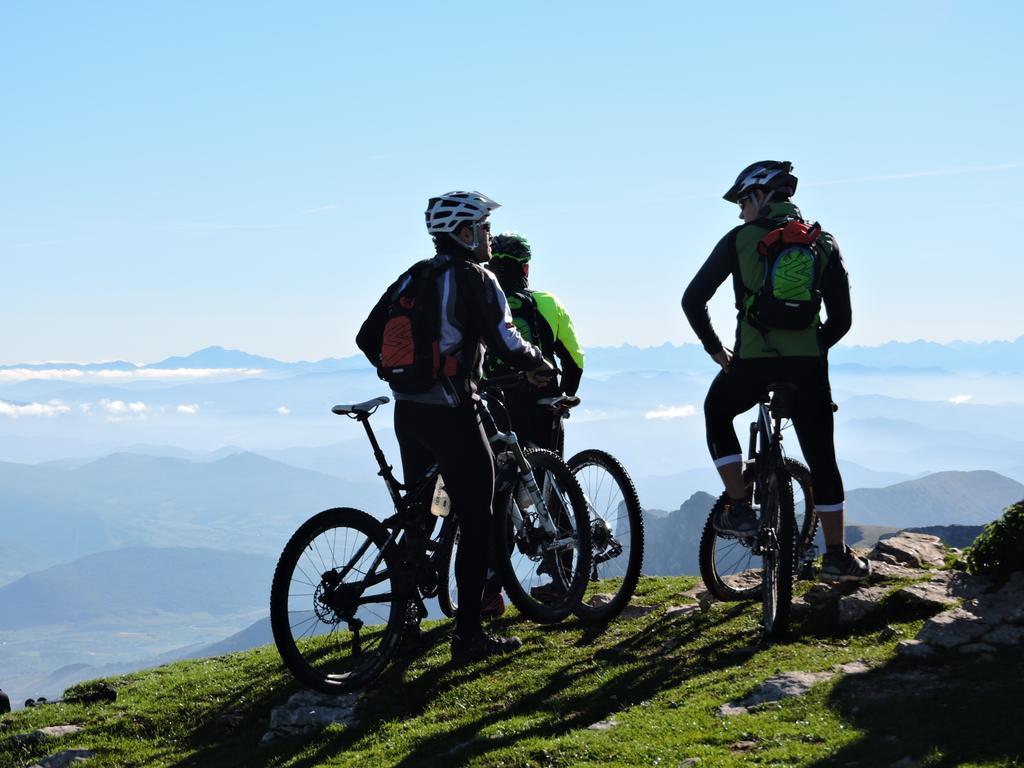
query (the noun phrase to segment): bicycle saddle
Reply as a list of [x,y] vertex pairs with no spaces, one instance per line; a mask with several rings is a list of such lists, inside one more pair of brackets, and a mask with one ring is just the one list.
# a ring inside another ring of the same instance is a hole
[[355,415],[366,416],[370,414],[380,406],[391,401],[387,396],[381,396],[368,401],[355,404],[348,404],[336,405],[332,407],[332,412],[339,415]]

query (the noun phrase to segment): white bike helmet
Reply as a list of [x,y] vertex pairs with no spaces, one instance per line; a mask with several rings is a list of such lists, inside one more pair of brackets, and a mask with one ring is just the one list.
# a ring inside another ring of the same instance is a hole
[[494,209],[501,207],[499,203],[478,192],[453,191],[430,199],[425,215],[428,232],[434,234],[455,232],[462,224],[483,221]]

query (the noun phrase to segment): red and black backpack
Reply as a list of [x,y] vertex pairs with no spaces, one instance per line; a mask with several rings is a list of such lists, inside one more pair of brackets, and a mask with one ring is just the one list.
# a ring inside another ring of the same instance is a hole
[[456,357],[440,354],[441,301],[438,292],[438,277],[452,265],[451,260],[439,266],[427,260],[416,264],[400,277],[390,295],[387,312],[380,343],[380,362],[377,373],[398,393],[413,394],[428,390],[443,377],[455,376],[458,368]]
[[822,231],[818,222],[810,225],[796,219],[792,219],[768,232],[757,244],[757,250],[764,277],[761,287],[748,294],[745,303],[745,316],[755,327],[763,329],[803,330],[812,325],[818,317],[822,300],[820,285],[823,264],[819,244]]

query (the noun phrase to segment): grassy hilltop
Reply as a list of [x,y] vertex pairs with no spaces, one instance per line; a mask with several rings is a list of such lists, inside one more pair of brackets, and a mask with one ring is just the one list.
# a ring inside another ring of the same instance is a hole
[[[1020,646],[980,660],[958,656],[924,666],[895,657],[896,642],[914,635],[923,622],[896,611],[841,633],[818,616],[797,623],[791,641],[766,647],[759,642],[759,604],[718,604],[705,611],[666,619],[667,607],[693,603],[694,578],[643,578],[634,603],[657,606],[650,614],[597,630],[573,622],[542,629],[507,615],[498,625],[523,636],[524,650],[510,657],[454,670],[448,663],[449,622],[427,624],[426,648],[395,663],[361,703],[356,724],[258,746],[272,709],[298,690],[271,645],[243,653],[174,664],[110,680],[119,689],[116,703],[41,707],[0,717],[0,766],[26,766],[63,749],[84,748],[96,753],[84,766],[184,767],[273,766],[667,766],[1011,766],[1024,765],[1024,742],[1018,721],[1024,694],[1024,650]],[[818,683],[809,693],[730,718],[718,715],[720,705],[742,698],[768,677],[786,671],[821,672],[859,659],[872,666],[871,671]],[[40,727],[68,723],[84,726],[80,733],[45,743],[19,741],[15,736]]]

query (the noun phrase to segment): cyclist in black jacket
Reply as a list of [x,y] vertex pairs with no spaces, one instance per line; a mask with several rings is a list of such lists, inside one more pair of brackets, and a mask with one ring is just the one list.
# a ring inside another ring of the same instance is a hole
[[[745,168],[723,198],[739,205],[743,224],[723,236],[687,288],[681,302],[687,318],[707,352],[722,369],[711,385],[704,405],[709,450],[733,504],[712,522],[721,533],[743,536],[756,532],[759,523],[747,500],[742,474],[743,456],[732,423],[735,416],[754,406],[769,384],[787,381],[798,388],[792,421],[812,475],[815,508],[820,518],[826,545],[822,574],[824,580],[855,581],[870,575],[869,561],[854,555],[844,542],[844,488],[837,464],[833,438],[834,423],[826,353],[850,328],[852,318],[848,277],[837,243],[829,233],[822,232],[815,247],[821,261],[819,289],[828,316],[824,324],[814,319],[806,327],[790,330],[764,326],[749,310],[754,296],[765,282],[765,264],[759,260],[758,244],[765,235],[790,221],[804,223],[800,210],[789,200],[798,185],[789,162],[761,161]],[[738,313],[734,351],[725,347],[713,329],[706,305],[721,284],[731,276]]]
[[[395,392],[395,427],[406,483],[423,475],[435,459],[459,519],[461,535],[455,566],[458,597],[456,628],[452,640],[452,659],[459,663],[515,650],[521,646],[520,638],[484,634],[479,616],[486,567],[493,543],[491,527],[495,469],[493,455],[480,421],[478,388],[486,349],[493,349],[518,370],[526,371],[539,383],[554,373],[538,347],[525,342],[514,326],[505,297],[495,277],[482,266],[491,257],[490,212],[500,205],[478,192],[451,192],[429,200],[425,222],[435,244],[434,264],[451,266],[434,272],[439,300],[440,354],[455,361],[454,371],[448,371],[428,390],[414,394]],[[357,344],[375,366],[380,367],[381,339],[392,296],[399,287],[400,279],[384,294],[358,332]]]

